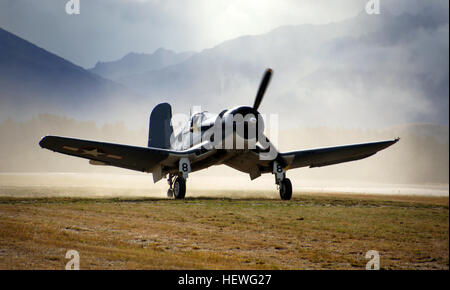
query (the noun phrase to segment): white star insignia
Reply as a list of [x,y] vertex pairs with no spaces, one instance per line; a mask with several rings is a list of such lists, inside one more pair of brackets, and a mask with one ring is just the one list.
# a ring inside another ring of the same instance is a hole
[[104,155],[104,153],[98,152],[98,149],[96,148],[91,150],[83,149],[82,150],[82,154],[89,155],[96,157],[98,157],[100,155]]

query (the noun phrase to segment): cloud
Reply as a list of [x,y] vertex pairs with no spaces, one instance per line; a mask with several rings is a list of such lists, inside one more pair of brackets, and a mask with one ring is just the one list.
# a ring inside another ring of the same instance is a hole
[[[400,0],[381,0],[381,16],[369,16],[364,13],[365,0],[332,1],[300,1],[288,0],[281,3],[267,0],[218,1],[200,0],[177,1],[137,0],[81,0],[82,12],[80,16],[70,16],[64,13],[64,1],[46,0],[9,0],[0,2],[0,25],[63,57],[85,66],[92,66],[96,61],[117,59],[130,52],[150,52],[161,46],[181,51],[191,49],[202,50],[226,39],[245,34],[259,34],[287,24],[336,22],[323,31],[317,26],[286,26],[257,37],[244,37],[224,43],[207,50],[187,65],[151,73],[126,85],[134,89],[140,83],[144,86],[146,98],[163,98],[181,103],[188,109],[189,102],[212,105],[212,111],[223,107],[251,103],[263,68],[267,65],[274,66],[276,73],[263,106],[278,108],[285,116],[291,116],[294,108],[300,108],[306,125],[355,124],[363,126],[381,126],[406,122],[435,122],[448,125],[448,29],[448,1]],[[360,23],[351,27],[346,26],[354,20],[339,21],[359,14]],[[340,36],[339,30],[348,29],[348,34]],[[282,101],[291,98],[291,104]],[[350,112],[348,103],[353,104]]]
[[7,0],[0,2],[0,26],[9,31],[18,35],[82,66],[91,67],[99,60],[114,60],[130,52],[152,52],[161,46],[178,51],[193,50],[200,50],[211,47],[225,40],[248,34],[261,34],[282,25],[309,23],[325,23],[340,20],[353,15],[362,9],[365,1],[357,0],[349,0],[344,3],[333,1],[299,1],[245,0],[241,1],[225,0],[190,0],[186,1],[168,0],[163,1],[151,0],[81,0],[81,15],[66,15],[65,10],[65,0]]

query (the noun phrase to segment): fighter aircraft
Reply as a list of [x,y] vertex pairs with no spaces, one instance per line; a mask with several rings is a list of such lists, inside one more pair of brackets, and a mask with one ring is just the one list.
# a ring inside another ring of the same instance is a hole
[[186,191],[186,183],[189,173],[207,168],[211,166],[223,164],[248,174],[252,180],[264,173],[273,173],[282,200],[290,200],[292,196],[292,183],[286,176],[286,170],[303,167],[320,167],[367,158],[397,142],[400,138],[376,142],[285,152],[279,152],[264,134],[264,121],[258,110],[272,75],[272,70],[267,68],[252,106],[242,106],[224,110],[218,116],[205,111],[192,114],[186,126],[176,135],[171,124],[172,110],[168,103],[161,103],[154,108],[150,116],[148,142],[148,147],[142,147],[54,136],[46,136],[38,143],[41,147],[57,152],[87,159],[91,165],[109,165],[153,174],[154,183],[166,177],[169,185],[167,196],[177,199],[184,199]]

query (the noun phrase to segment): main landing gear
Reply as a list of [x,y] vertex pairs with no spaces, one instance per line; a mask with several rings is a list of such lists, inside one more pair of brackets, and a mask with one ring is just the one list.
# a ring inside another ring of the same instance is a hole
[[177,176],[175,179],[173,187],[173,192],[175,199],[183,199],[185,198],[186,188],[186,180],[181,176]]
[[171,174],[169,174],[168,182],[169,184],[169,188],[167,193],[167,197],[171,198],[173,197],[176,199],[183,199],[185,198],[186,190],[186,179],[182,176],[174,176]]
[[292,185],[290,179],[286,178],[285,178],[278,184],[279,186],[280,198],[283,200],[290,200],[292,196]]
[[[186,192],[186,180],[188,175],[191,171],[190,163],[187,158],[181,158],[179,165],[179,173],[169,173],[168,181],[169,187],[167,195],[170,198],[174,197],[176,199],[184,199]],[[286,169],[277,162],[274,162],[273,167],[273,172],[275,176],[275,181],[279,190],[281,200],[290,200],[292,197],[292,184],[290,179],[286,178]]]
[[182,158],[180,159],[179,168],[179,173],[176,175],[170,173],[168,179],[169,188],[167,193],[167,197],[171,198],[173,197],[176,199],[183,199],[185,198],[186,190],[186,180],[188,176],[189,175],[187,174],[191,172],[190,161],[186,158]]
[[290,180],[291,179],[286,178],[286,173],[285,168],[276,162],[274,162],[273,168],[273,172],[275,175],[275,181],[279,189],[280,197],[283,200],[290,200],[292,196],[292,184]]

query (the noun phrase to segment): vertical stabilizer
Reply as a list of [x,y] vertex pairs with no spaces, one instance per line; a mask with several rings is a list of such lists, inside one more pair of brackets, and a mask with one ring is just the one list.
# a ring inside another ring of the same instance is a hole
[[170,104],[166,103],[161,103],[156,106],[153,110],[150,116],[149,127],[148,147],[161,148],[166,149],[170,149],[170,138],[173,132],[173,129],[171,124],[172,112]]

